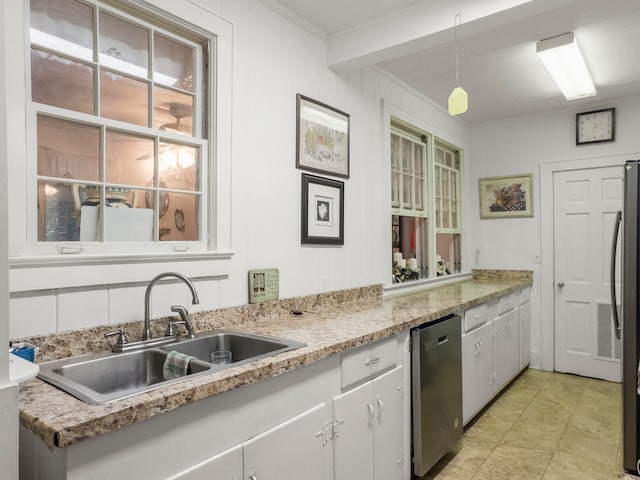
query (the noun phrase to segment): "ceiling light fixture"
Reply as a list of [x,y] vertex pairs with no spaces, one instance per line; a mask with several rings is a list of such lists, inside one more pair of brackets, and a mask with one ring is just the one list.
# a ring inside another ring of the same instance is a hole
[[456,86],[451,93],[448,99],[448,111],[450,115],[457,115],[466,112],[468,108],[468,97],[467,93],[459,84],[458,78],[459,72],[459,53],[458,30],[458,26],[461,22],[461,13],[457,13],[454,22],[454,29],[456,52]]
[[536,45],[536,52],[540,58],[567,100],[571,100],[596,95],[596,89],[583,57],[577,44],[573,32],[569,32],[558,36],[538,41]]

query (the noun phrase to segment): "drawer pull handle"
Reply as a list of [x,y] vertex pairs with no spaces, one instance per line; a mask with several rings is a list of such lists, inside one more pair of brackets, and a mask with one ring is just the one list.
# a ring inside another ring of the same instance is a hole
[[367,403],[368,415],[367,425],[371,425],[371,422],[374,416],[374,408],[372,404],[371,403]]
[[379,419],[383,411],[384,407],[383,401],[379,398],[376,399],[378,406],[378,412],[377,416]]
[[365,366],[370,366],[376,364],[381,360],[380,356],[377,356],[371,359],[367,359],[365,362]]

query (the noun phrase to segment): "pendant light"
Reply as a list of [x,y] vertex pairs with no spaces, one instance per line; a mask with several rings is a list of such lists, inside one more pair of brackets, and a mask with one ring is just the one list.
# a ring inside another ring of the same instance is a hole
[[468,108],[468,97],[467,93],[459,84],[459,51],[458,30],[458,26],[461,22],[461,15],[459,12],[454,19],[454,29],[456,52],[456,86],[451,93],[448,99],[448,111],[450,115],[457,115],[466,112]]

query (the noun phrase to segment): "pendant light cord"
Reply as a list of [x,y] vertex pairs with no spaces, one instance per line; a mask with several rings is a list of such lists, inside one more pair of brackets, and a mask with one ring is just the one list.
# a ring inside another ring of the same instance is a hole
[[459,49],[458,32],[458,28],[461,23],[461,13],[457,13],[454,20],[454,34],[456,50],[456,85],[459,86]]

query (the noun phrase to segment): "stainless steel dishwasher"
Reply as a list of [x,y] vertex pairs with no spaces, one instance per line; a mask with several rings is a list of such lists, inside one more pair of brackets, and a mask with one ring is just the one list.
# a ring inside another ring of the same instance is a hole
[[411,330],[412,392],[412,429],[414,474],[420,478],[439,461],[445,454],[453,449],[456,443],[462,436],[462,371],[461,348],[461,318],[457,315],[451,315]]

